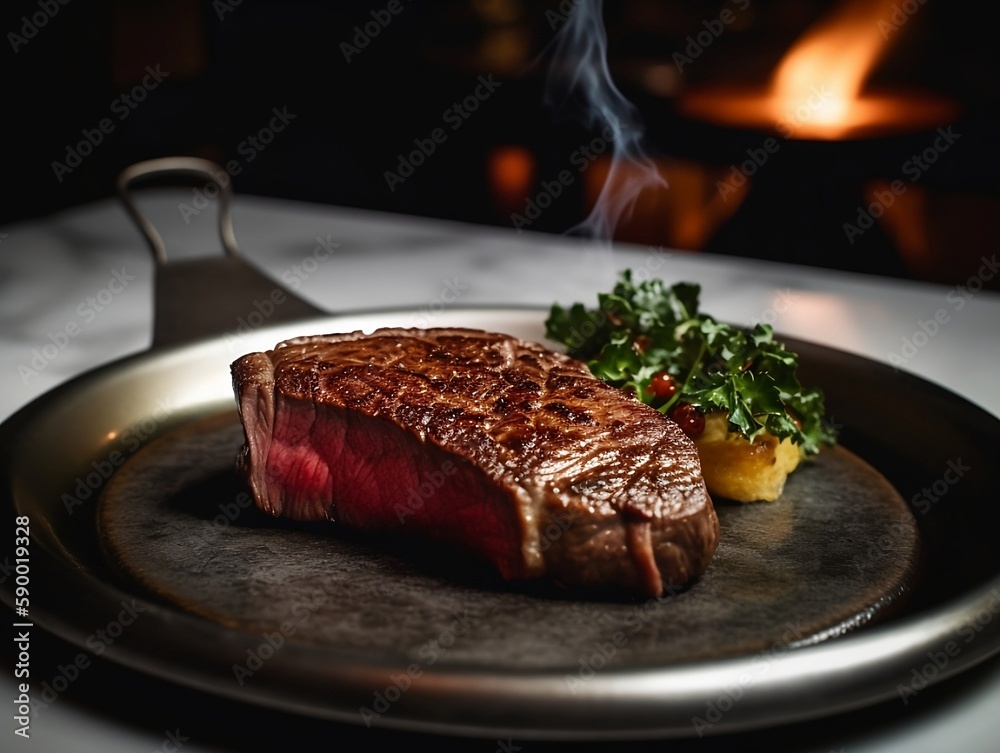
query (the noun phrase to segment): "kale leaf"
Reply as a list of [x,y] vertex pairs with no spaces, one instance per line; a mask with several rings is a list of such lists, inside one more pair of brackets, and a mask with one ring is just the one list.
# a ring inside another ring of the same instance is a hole
[[[700,285],[682,282],[669,287],[657,278],[634,283],[631,270],[625,270],[611,292],[599,294],[597,309],[575,303],[567,309],[554,304],[546,321],[546,336],[566,346],[570,355],[585,361],[596,377],[635,394],[640,399],[667,414],[677,403],[689,403],[705,414],[725,410],[731,430],[751,440],[766,432],[781,438],[789,437],[807,454],[817,453],[822,445],[836,442],[836,432],[824,418],[824,398],[820,389],[805,389],[797,378],[797,356],[775,339],[770,325],[758,324],[752,329],[740,329],[698,311]],[[666,400],[649,391],[652,378],[666,371],[679,388]]]

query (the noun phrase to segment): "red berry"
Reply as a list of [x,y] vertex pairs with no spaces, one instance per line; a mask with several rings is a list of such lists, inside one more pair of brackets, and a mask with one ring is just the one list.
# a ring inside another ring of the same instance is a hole
[[652,377],[648,387],[649,392],[655,397],[666,400],[672,397],[678,390],[675,380],[667,371],[660,371]]
[[679,403],[669,411],[669,417],[677,423],[680,427],[690,438],[695,439],[699,437],[703,432],[705,428],[705,418],[699,409],[694,406],[687,403]]

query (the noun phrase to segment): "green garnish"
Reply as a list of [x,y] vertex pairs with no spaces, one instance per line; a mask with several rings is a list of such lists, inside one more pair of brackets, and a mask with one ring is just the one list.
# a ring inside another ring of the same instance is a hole
[[[633,284],[631,270],[623,271],[612,292],[599,294],[596,310],[577,303],[567,309],[554,304],[546,321],[546,336],[567,346],[570,355],[585,361],[595,376],[615,386],[634,392],[639,399],[665,413],[685,402],[705,414],[725,410],[731,430],[751,440],[766,432],[780,438],[790,438],[807,454],[816,454],[822,445],[836,442],[836,432],[824,419],[824,398],[821,390],[804,388],[797,379],[797,356],[775,340],[769,324],[758,324],[750,331],[719,322],[698,310],[700,285],[680,282],[668,288],[659,278]],[[677,386],[668,390],[658,388],[665,380]]]

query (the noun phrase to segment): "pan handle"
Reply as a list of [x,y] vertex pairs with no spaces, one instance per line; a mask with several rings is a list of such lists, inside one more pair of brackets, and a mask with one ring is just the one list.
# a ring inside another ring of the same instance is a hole
[[[329,315],[328,313],[299,298],[245,260],[238,249],[231,216],[231,183],[222,167],[206,160],[189,157],[168,157],[134,164],[122,171],[117,180],[117,190],[127,212],[148,242],[155,259],[154,315],[152,348],[174,345],[209,337],[229,334],[227,344],[237,346],[252,330],[268,325]],[[216,257],[168,261],[165,244],[159,232],[137,206],[132,188],[140,183],[178,182],[218,186],[219,231],[225,255]]]
[[[152,223],[140,212],[131,192],[132,184],[152,180],[160,181],[170,178],[183,178],[219,186],[218,211],[220,237],[227,256],[240,256],[233,228],[231,213],[232,187],[228,174],[219,166],[207,160],[190,157],[167,157],[137,163],[128,167],[120,173],[117,182],[118,194],[128,213],[143,234],[152,249],[157,264],[165,264],[167,260],[166,248],[162,238]],[[219,179],[220,175],[226,176],[226,181]]]

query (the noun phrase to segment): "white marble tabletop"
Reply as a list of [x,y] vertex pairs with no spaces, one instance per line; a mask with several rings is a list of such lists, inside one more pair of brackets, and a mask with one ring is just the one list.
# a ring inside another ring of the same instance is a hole
[[[629,246],[590,246],[567,238],[237,195],[234,208],[236,234],[245,256],[304,298],[328,311],[410,306],[428,324],[441,308],[488,304],[547,306],[553,302],[593,301],[597,292],[608,288],[621,268],[646,269],[670,282],[688,280],[701,283],[703,309],[732,322],[770,321],[779,332],[897,365],[945,387],[1000,417],[1000,294],[983,291],[972,277],[965,288],[918,283],[748,260]],[[0,420],[72,376],[150,346],[152,255],[116,200],[107,200],[47,217],[0,227]],[[332,746],[339,740],[372,747],[412,743],[403,733],[362,730],[248,707],[173,686],[95,658],[94,668],[34,720],[30,740],[14,739],[12,722],[7,724],[0,750],[173,751],[271,750],[296,741]],[[839,717],[742,736],[678,742],[677,749],[722,750],[744,745],[806,751],[888,752],[995,751],[1000,734],[1000,658],[996,658],[927,690],[907,706],[894,701]],[[142,195],[142,205],[163,233],[174,257],[219,254],[212,209],[186,219],[179,206],[185,195],[155,190]],[[454,741],[454,750],[542,749],[553,746],[525,741]],[[2,698],[16,699],[12,650],[3,650]],[[54,638],[41,648],[58,661],[77,652]],[[996,256],[983,259],[982,278],[996,274]]]

